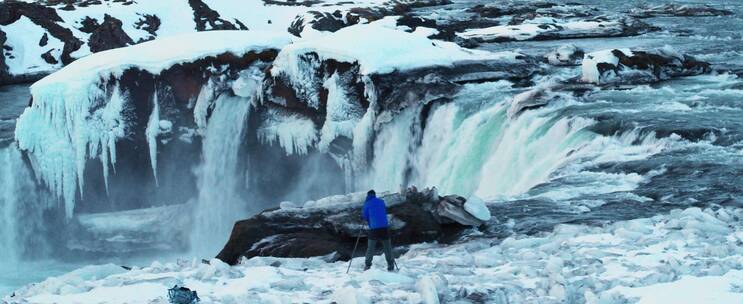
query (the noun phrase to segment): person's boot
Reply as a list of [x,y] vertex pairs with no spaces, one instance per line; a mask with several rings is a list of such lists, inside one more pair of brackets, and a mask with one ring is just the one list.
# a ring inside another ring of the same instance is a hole
[[364,267],[364,271],[366,271],[370,269],[371,265],[365,265]]
[[390,272],[394,272],[395,270],[395,269],[394,265],[388,265],[387,270]]

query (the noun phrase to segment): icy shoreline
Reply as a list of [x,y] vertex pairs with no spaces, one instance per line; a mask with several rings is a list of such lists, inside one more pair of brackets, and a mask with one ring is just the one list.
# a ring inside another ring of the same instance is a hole
[[91,266],[36,284],[25,286],[3,300],[8,303],[167,303],[166,290],[176,284],[183,284],[198,291],[204,303],[289,303],[300,302],[323,303],[437,303],[441,300],[451,303],[483,302],[488,303],[655,303],[736,303],[743,300],[743,214],[741,208],[690,208],[648,218],[617,222],[603,227],[591,227],[579,225],[560,225],[552,232],[536,236],[515,235],[501,241],[473,236],[470,241],[448,246],[433,244],[413,245],[399,260],[401,271],[393,274],[382,271],[382,258],[377,256],[373,270],[361,272],[361,259],[355,259],[351,274],[345,275],[346,262],[326,263],[321,258],[295,259],[257,257],[231,267],[215,259],[206,264],[194,260],[163,264],[158,262],[128,271],[116,265]]

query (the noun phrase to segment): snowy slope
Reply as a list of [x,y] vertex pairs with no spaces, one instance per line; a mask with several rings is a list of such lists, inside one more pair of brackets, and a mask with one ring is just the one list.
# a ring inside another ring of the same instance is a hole
[[544,235],[531,237],[516,235],[503,240],[475,238],[461,244],[448,246],[432,244],[413,245],[398,261],[400,273],[383,272],[384,261],[380,255],[375,258],[372,270],[361,272],[362,258],[354,259],[350,274],[345,274],[347,262],[327,263],[318,258],[303,259],[253,258],[233,267],[213,258],[208,266],[195,260],[162,264],[158,262],[126,272],[111,265],[91,266],[64,276],[21,288],[14,297],[3,298],[9,303],[167,303],[167,289],[178,283],[198,291],[203,302],[212,303],[426,303],[632,303],[740,303],[743,299],[741,284],[743,280],[743,210],[736,208],[703,209],[689,208],[649,218],[619,222],[603,227],[563,225]]
[[[89,2],[85,4],[45,4],[34,1],[12,4],[0,3],[0,10],[12,17],[0,19],[0,29],[7,37],[3,54],[8,71],[0,71],[0,75],[7,74],[0,81],[22,80],[27,76],[49,73],[60,68],[63,61],[63,49],[70,48],[66,54],[73,59],[80,58],[97,51],[129,45],[157,38],[204,30],[266,30],[286,32],[293,19],[298,15],[310,10],[331,12],[335,10],[378,5],[386,0],[345,1],[331,0],[314,2],[310,5],[282,5],[260,0],[238,1],[197,1],[177,0],[147,1],[122,1],[104,0],[99,3]],[[41,45],[42,36],[48,37],[49,43]],[[46,60],[40,55],[49,52]]]

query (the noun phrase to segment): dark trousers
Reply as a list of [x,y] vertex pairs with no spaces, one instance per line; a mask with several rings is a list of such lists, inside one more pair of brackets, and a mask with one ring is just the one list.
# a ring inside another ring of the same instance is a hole
[[391,242],[389,236],[389,232],[387,228],[381,228],[379,229],[371,229],[369,235],[366,254],[365,259],[365,264],[367,268],[371,266],[373,257],[376,250],[376,246],[378,242],[382,242],[385,257],[388,265],[388,270],[394,270],[394,258],[392,254],[392,249]]

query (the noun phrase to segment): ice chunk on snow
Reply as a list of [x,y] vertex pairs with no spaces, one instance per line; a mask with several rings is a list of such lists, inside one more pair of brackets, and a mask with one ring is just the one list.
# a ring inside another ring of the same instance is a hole
[[478,219],[482,221],[486,221],[490,220],[491,216],[490,210],[487,207],[483,200],[476,196],[472,196],[468,198],[464,204],[464,209],[470,214]]
[[371,304],[370,300],[356,289],[352,287],[344,287],[335,291],[332,296],[332,300],[338,304]]
[[446,278],[437,273],[425,275],[419,279],[416,283],[416,290],[420,293],[424,303],[427,304],[435,304],[442,303],[445,298],[448,283]]

